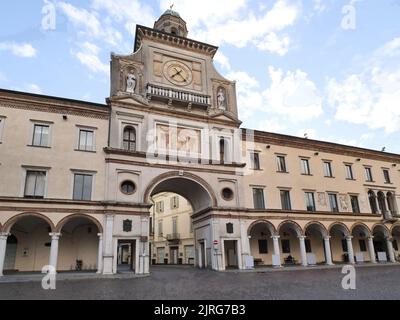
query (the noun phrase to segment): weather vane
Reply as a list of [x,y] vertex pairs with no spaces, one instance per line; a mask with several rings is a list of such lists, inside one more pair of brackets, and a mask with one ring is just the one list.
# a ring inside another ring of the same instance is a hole
[[173,9],[174,5],[173,3],[170,7],[171,11]]

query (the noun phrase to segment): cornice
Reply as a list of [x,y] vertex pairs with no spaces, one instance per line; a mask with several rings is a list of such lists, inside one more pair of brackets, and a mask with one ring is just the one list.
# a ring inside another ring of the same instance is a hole
[[0,107],[46,112],[87,117],[109,120],[110,108],[106,105],[95,104],[87,102],[54,97],[37,95],[0,89]]
[[137,25],[136,30],[136,35],[135,46],[134,51],[136,52],[138,48],[140,48],[143,39],[155,40],[159,43],[164,43],[188,50],[208,55],[213,58],[217,51],[218,47],[187,38],[177,36],[164,32],[151,28],[140,25]]
[[246,131],[250,132],[254,132],[254,142],[280,146],[289,147],[320,152],[330,153],[362,159],[366,159],[390,162],[394,164],[400,164],[400,155],[388,153],[367,149],[337,144],[333,143],[307,139],[291,136],[259,131],[253,131],[250,129],[243,129],[243,138],[246,139]]

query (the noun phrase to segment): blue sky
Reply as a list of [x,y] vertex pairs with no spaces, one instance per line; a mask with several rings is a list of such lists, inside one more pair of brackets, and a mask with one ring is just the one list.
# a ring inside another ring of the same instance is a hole
[[[299,136],[335,142],[380,150],[385,146],[387,152],[400,153],[399,135],[400,125],[400,0],[208,0],[199,1],[187,0],[89,0],[85,1],[15,0],[2,3],[0,13],[0,87],[5,88],[103,103],[109,94],[109,52],[127,54],[133,51],[135,23],[152,27],[156,19],[174,2],[174,7],[188,23],[189,37],[220,46],[220,51],[214,59],[218,70],[226,77],[237,82],[240,115],[245,127]],[[52,8],[55,13],[55,24],[48,23],[52,21]]]

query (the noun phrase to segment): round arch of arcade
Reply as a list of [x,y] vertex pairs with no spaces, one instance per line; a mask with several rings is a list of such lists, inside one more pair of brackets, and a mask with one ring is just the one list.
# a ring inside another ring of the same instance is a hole
[[383,224],[378,223],[371,227],[362,222],[358,222],[348,225],[338,221],[330,223],[323,223],[316,221],[307,222],[303,227],[295,221],[291,220],[282,221],[278,226],[266,219],[261,219],[251,223],[246,231],[249,238],[250,254],[254,259],[256,264],[278,266],[294,264],[310,265],[323,264],[333,265],[333,264],[395,262],[395,254],[400,255],[397,243],[400,239],[400,222],[389,228]]
[[[217,198],[213,189],[208,182],[196,175],[189,173],[181,173],[177,171],[175,172],[169,172],[158,176],[151,181],[144,192],[144,202],[151,204],[151,197],[158,193],[164,192],[166,191],[175,193],[180,195],[187,199],[191,204],[195,212],[208,207],[217,207],[218,203]],[[197,194],[194,198],[193,194]]]
[[8,219],[0,228],[2,235],[0,247],[4,247],[0,253],[0,276],[4,271],[13,273],[19,271],[24,272],[41,271],[43,267],[49,265],[54,267],[58,271],[94,271],[101,272],[102,267],[103,227],[99,220],[92,216],[85,214],[73,214],[65,217],[56,224],[53,221],[50,217],[37,212],[24,212],[16,215]]
[[51,232],[55,232],[55,226],[52,220],[46,216],[40,213],[34,212],[25,212],[12,217],[6,222],[1,230],[5,233],[10,233],[11,230],[14,225],[19,221],[25,218],[35,218],[43,221],[47,223],[51,230]]

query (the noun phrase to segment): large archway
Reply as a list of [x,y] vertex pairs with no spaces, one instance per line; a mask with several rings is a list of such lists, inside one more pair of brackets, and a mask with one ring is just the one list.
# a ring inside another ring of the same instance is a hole
[[252,224],[249,228],[248,233],[250,249],[250,254],[254,259],[254,263],[256,267],[261,266],[281,266],[280,255],[280,251],[278,239],[276,235],[276,231],[274,227],[270,222],[261,220]]
[[351,233],[353,246],[355,257],[356,263],[361,263],[368,262],[375,263],[376,261],[375,251],[373,245],[373,240],[371,232],[369,228],[365,224],[358,223],[352,227]]
[[101,244],[103,230],[101,225],[95,218],[84,215],[73,215],[65,218],[57,225],[56,230],[60,235],[58,251],[57,268],[58,271],[66,271],[101,272],[101,256],[102,251]]
[[281,249],[282,255],[281,260],[283,265],[288,266],[300,264],[304,266],[308,265],[307,259],[306,240],[302,229],[296,222],[290,221],[284,221],[278,228],[278,233],[280,237],[281,241]]
[[305,228],[305,234],[307,238],[307,247],[306,245],[308,259],[310,264],[325,264],[332,265],[331,251],[328,234],[328,232],[325,227],[321,224],[317,222],[310,222]]
[[206,181],[199,177],[188,173],[171,172],[160,176],[153,180],[149,185],[144,194],[144,198],[145,202],[151,204],[151,197],[164,192],[175,193],[187,199],[191,204],[195,213],[199,212],[203,210],[217,206],[217,199],[211,186]]
[[382,224],[377,224],[372,229],[374,240],[374,245],[376,257],[378,262],[383,263],[390,261],[391,262],[395,262],[395,253],[394,253],[392,240],[390,234],[390,232],[386,226]]
[[54,224],[46,217],[36,213],[26,213],[10,218],[3,227],[4,233],[7,237],[7,241],[3,265],[0,268],[0,272],[8,273],[21,272],[41,272],[43,267],[49,265],[50,258],[51,240],[50,236],[54,230]]
[[350,263],[354,264],[355,262],[352,240],[351,234],[347,226],[341,223],[335,223],[329,227],[329,234],[331,238],[331,242],[332,258],[335,263]]

